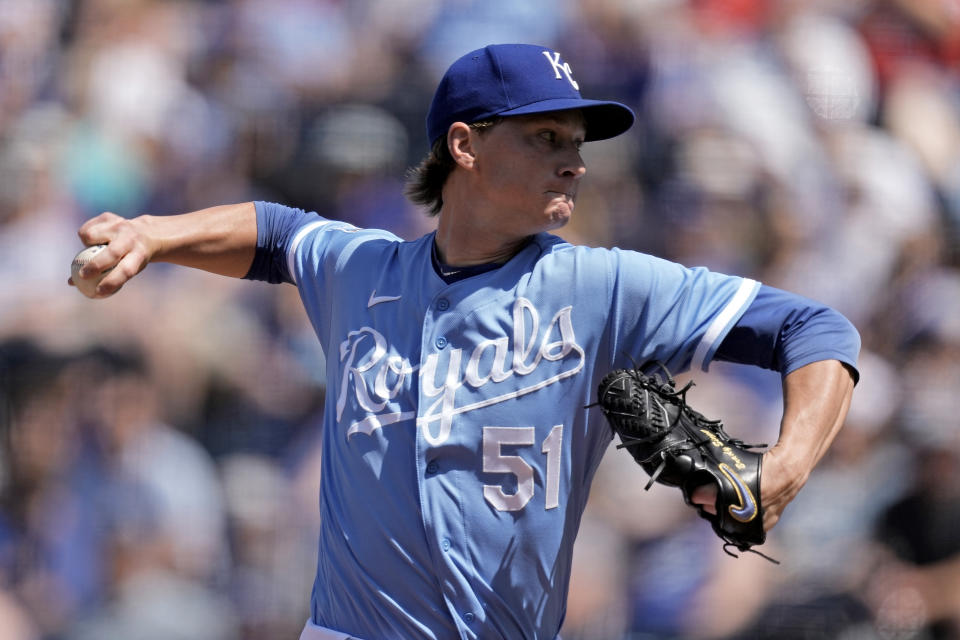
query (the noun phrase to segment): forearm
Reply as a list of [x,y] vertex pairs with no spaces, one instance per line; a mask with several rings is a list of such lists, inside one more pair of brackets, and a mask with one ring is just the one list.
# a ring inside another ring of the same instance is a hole
[[150,262],[166,262],[200,269],[227,276],[243,277],[249,269],[253,259],[257,241],[257,226],[255,209],[252,202],[239,204],[218,206],[185,214],[170,216],[141,216],[130,221],[152,244]]
[[763,479],[761,484],[765,528],[769,530],[778,520],[784,509],[805,484],[811,472],[824,455],[842,426],[848,410],[854,386],[853,374],[847,366],[836,360],[822,360],[801,367],[788,374],[783,380],[784,410],[778,443],[765,454]]
[[824,455],[842,426],[851,400],[854,384],[851,371],[837,360],[822,360],[802,367],[785,376],[783,383],[784,410],[777,447],[783,450],[786,462],[801,475],[803,482]]

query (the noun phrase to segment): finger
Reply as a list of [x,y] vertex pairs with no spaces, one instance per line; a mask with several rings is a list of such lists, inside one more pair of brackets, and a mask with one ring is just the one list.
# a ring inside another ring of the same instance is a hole
[[82,224],[78,231],[78,235],[85,246],[89,246],[97,244],[108,244],[116,235],[117,224],[125,219],[111,212],[105,212],[88,220]]
[[691,493],[691,502],[705,511],[713,515],[717,514],[716,503],[718,492],[717,487],[712,484],[706,484],[698,487]]
[[100,282],[97,287],[96,293],[97,297],[107,297],[116,293],[127,282],[142,271],[146,264],[146,260],[136,252],[130,252],[123,256],[104,277]]
[[77,275],[82,279],[88,279],[95,278],[112,268],[118,263],[124,252],[117,241],[113,244],[99,245],[93,246],[104,246],[101,250],[87,260],[78,270]]

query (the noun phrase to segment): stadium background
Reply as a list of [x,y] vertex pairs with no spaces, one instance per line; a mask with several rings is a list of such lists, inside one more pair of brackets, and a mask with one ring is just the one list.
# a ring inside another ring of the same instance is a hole
[[[400,196],[404,171],[426,152],[423,117],[442,69],[463,52],[490,42],[531,41],[562,50],[586,96],[624,100],[640,115],[629,135],[585,147],[588,176],[567,238],[589,244],[627,247],[750,277],[830,303],[854,321],[863,335],[862,380],[845,430],[764,549],[784,562],[777,568],[756,557],[728,558],[707,526],[666,489],[643,493],[641,473],[626,454],[607,455],[579,538],[565,640],[632,638],[957,638],[960,614],[960,203],[960,3],[955,0],[481,0],[207,0],[0,0],[0,564],[0,637],[9,640],[206,640],[295,638],[305,618],[315,555],[318,411],[324,394],[323,359],[291,287],[270,287],[155,264],[111,300],[90,302],[65,285],[80,223],[103,210],[161,215],[251,199],[274,200],[413,238],[432,224]],[[699,407],[748,440],[775,438],[780,401],[776,375],[715,365],[692,393]]]

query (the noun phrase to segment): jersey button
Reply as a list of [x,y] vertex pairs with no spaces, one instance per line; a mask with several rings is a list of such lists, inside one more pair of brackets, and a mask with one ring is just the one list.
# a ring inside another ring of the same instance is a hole
[[448,343],[447,339],[443,336],[438,336],[435,341],[435,346],[439,349],[444,349]]
[[450,304],[448,300],[444,298],[442,298],[437,301],[436,308],[440,311],[445,311],[449,308]]
[[438,472],[439,468],[439,464],[435,461],[431,461],[426,468],[427,473],[432,475]]
[[472,623],[474,621],[475,617],[473,613],[472,612],[468,612],[464,614],[464,621],[468,624]]
[[451,546],[450,540],[444,537],[441,541],[441,547],[444,552],[450,551],[449,550]]

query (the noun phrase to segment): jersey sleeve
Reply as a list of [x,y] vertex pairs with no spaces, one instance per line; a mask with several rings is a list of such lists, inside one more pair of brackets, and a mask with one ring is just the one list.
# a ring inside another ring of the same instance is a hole
[[613,261],[611,296],[611,313],[613,328],[611,344],[613,361],[627,365],[652,360],[661,361],[674,374],[692,368],[706,369],[726,336],[752,302],[760,286],[758,281],[717,273],[702,267],[692,268],[641,253],[614,249],[611,253]]
[[769,286],[762,285],[753,301],[730,331],[717,351],[716,358],[725,361],[750,364],[777,371],[784,375],[807,364],[822,360],[835,359],[849,366],[856,380],[858,376],[856,365],[861,343],[859,334],[850,321],[837,311],[813,300]]
[[275,203],[256,201],[255,205],[257,224],[257,245],[253,262],[245,278],[273,282],[286,282],[301,286],[306,279],[313,286],[323,279],[324,273],[323,265],[333,257],[335,263],[340,252],[354,240],[386,235],[391,239],[396,239],[392,234],[375,230],[364,230],[345,222],[324,218],[316,213]]
[[257,228],[257,244],[253,261],[245,279],[266,281],[272,283],[290,283],[294,282],[287,258],[287,250],[298,231],[309,224],[322,221],[329,222],[314,213],[273,203],[258,201],[255,204]]

